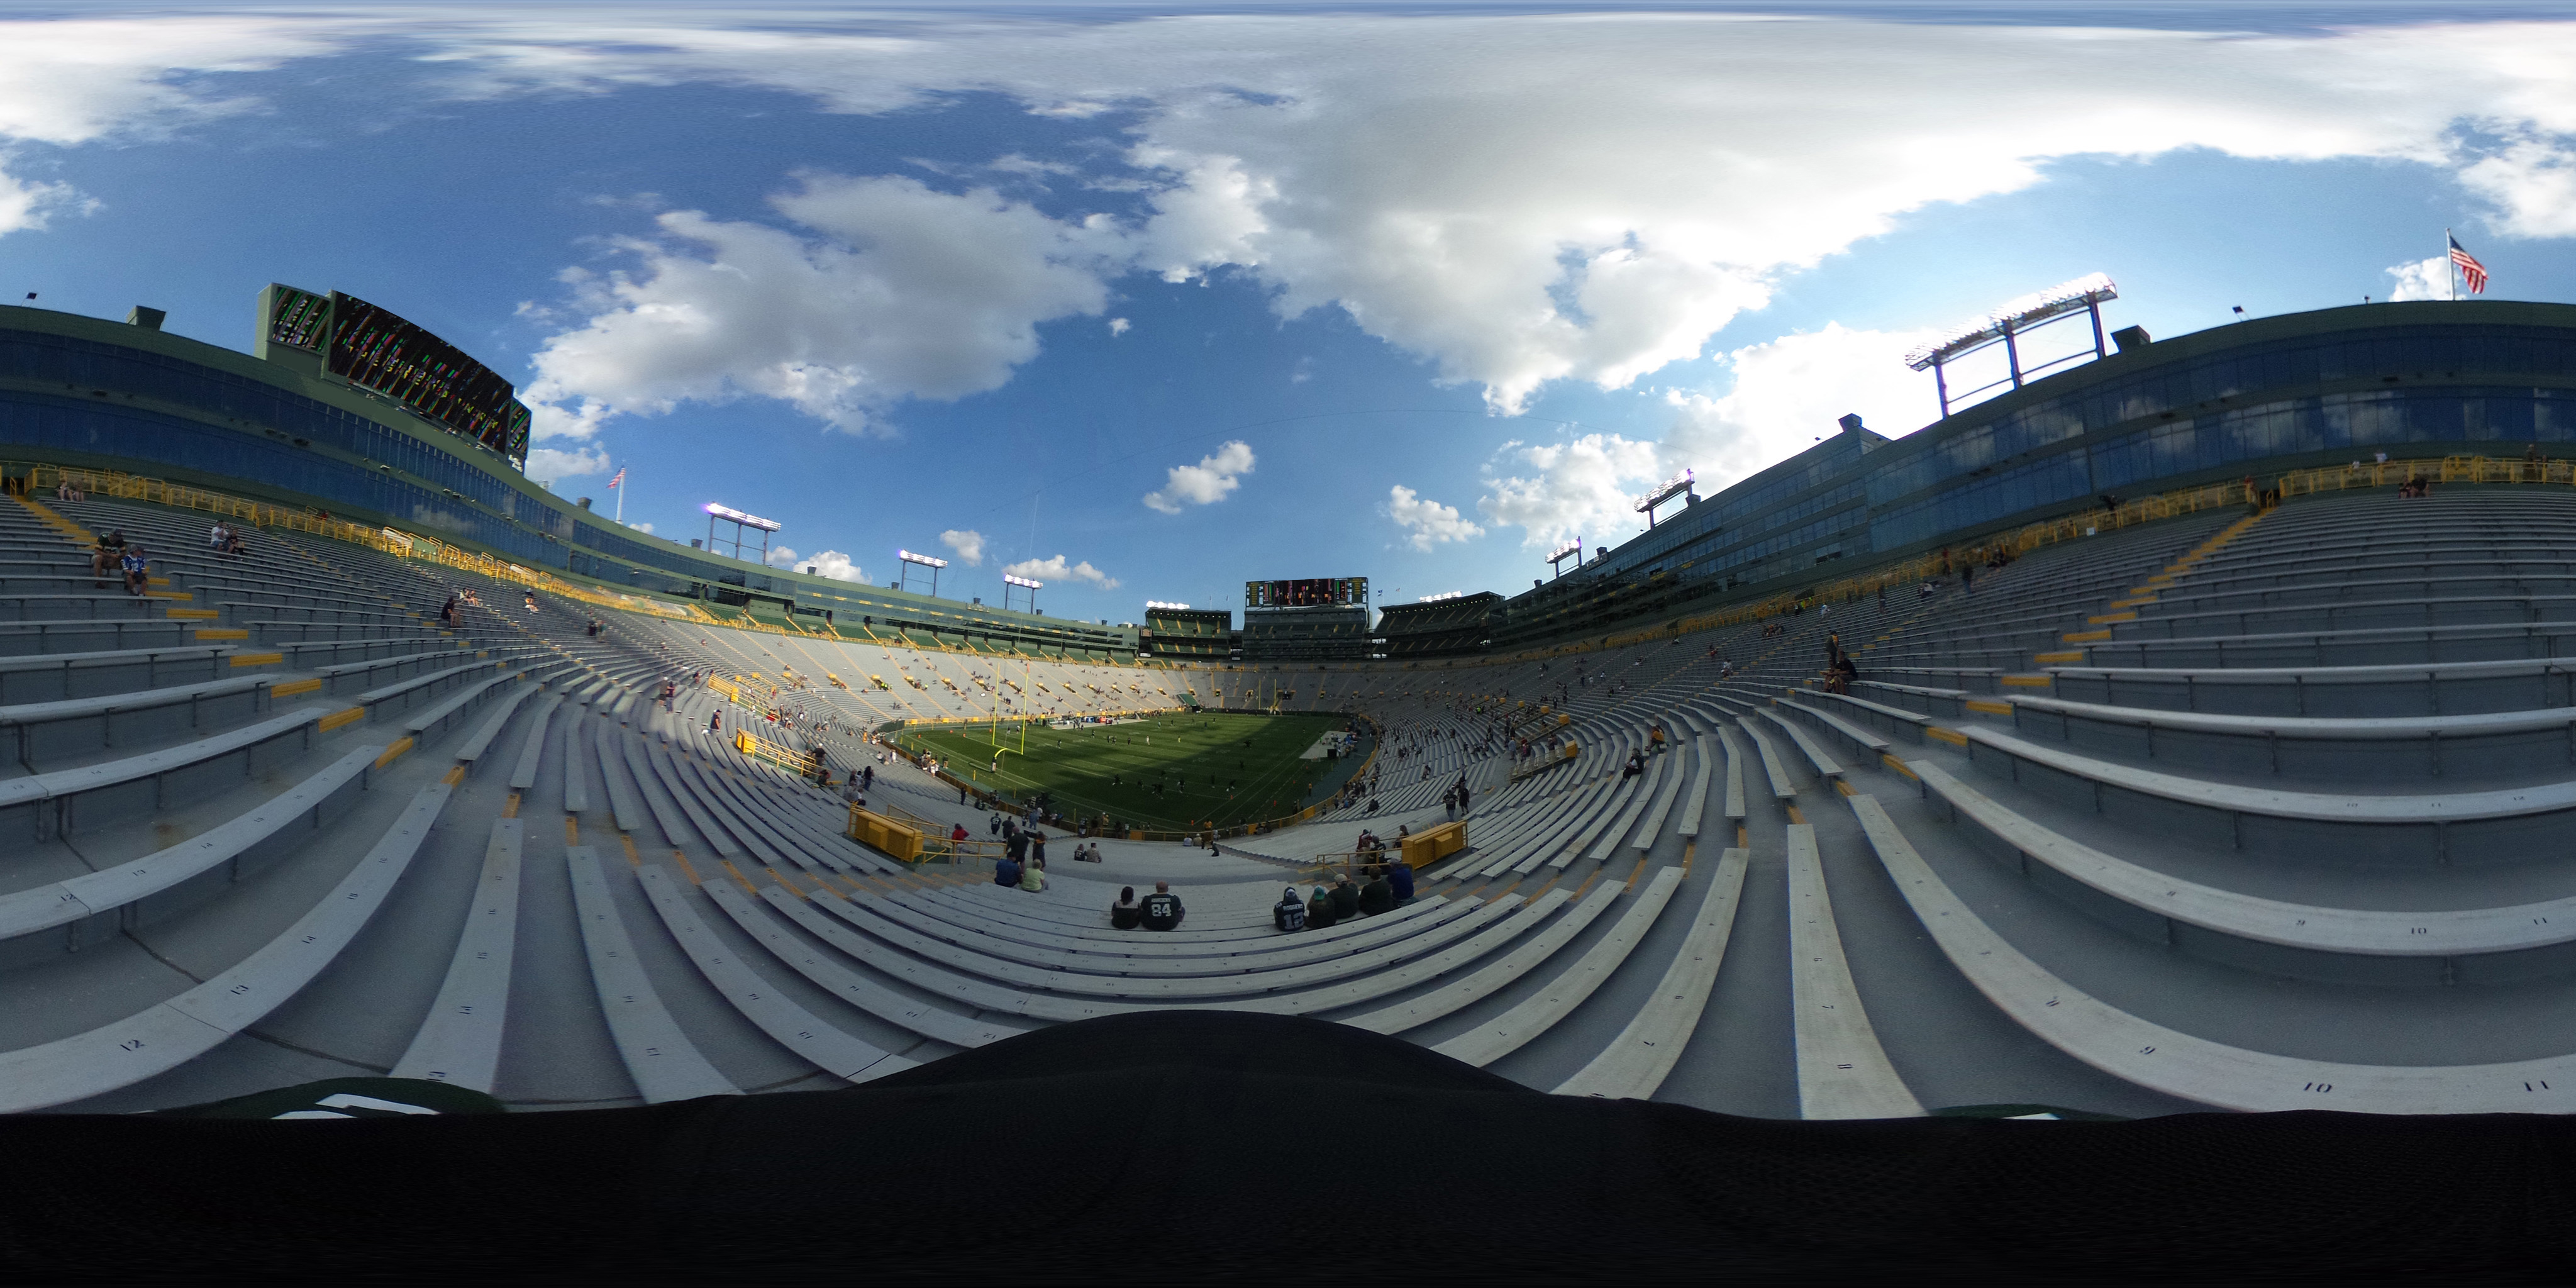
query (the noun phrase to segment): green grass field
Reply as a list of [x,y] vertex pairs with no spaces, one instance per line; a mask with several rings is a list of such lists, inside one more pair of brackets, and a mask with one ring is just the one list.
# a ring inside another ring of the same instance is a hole
[[1185,830],[1201,826],[1224,827],[1293,813],[1341,762],[1299,758],[1322,735],[1342,726],[1339,715],[1169,715],[1133,723],[1054,730],[1039,722],[1025,725],[1026,753],[1020,751],[1023,725],[1009,721],[998,727],[1003,750],[999,771],[994,770],[994,731],[981,725],[909,732],[900,736],[902,745],[940,757],[951,769],[981,786],[1025,799],[1043,790],[1058,810],[1090,817],[1104,812],[1126,824],[1152,830]]

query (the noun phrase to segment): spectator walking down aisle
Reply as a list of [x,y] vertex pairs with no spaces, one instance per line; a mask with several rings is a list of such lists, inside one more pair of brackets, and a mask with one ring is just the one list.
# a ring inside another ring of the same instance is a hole
[[1145,897],[1142,903],[1142,924],[1145,929],[1156,931],[1169,931],[1178,928],[1185,916],[1185,910],[1179,897],[1170,893],[1167,881],[1157,881],[1154,894]]

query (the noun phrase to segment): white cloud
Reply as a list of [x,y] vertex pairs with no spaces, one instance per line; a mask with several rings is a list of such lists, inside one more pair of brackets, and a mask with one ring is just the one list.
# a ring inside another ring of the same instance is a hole
[[1924,207],[2026,189],[2059,157],[2147,157],[2189,147],[2265,159],[2378,158],[2445,166],[2496,207],[2499,227],[2533,235],[2575,232],[2576,25],[2546,22],[2383,25],[2278,34],[2091,26],[2067,28],[1681,13],[1391,16],[1248,14],[1063,23],[869,19],[864,29],[681,18],[637,8],[568,20],[542,12],[450,29],[443,54],[465,92],[591,91],[707,80],[804,93],[828,110],[875,113],[931,105],[956,92],[998,92],[1052,117],[1132,111],[1128,165],[1144,177],[1147,212],[1120,261],[1176,279],[1237,269],[1269,286],[1282,316],[1338,306],[1368,332],[1431,360],[1442,378],[1482,386],[1492,407],[1511,411],[1551,379],[1619,386],[1697,351],[1716,327],[1767,300],[1774,283]]
[[2447,256],[2436,256],[2424,260],[2391,266],[2385,271],[2396,281],[2395,289],[2386,298],[2392,301],[2448,300],[2451,292],[2449,277],[2452,266]]
[[527,476],[542,483],[548,483],[563,478],[605,473],[611,461],[604,451],[589,445],[578,445],[571,451],[536,446],[528,454],[524,471]]
[[648,521],[629,522],[625,525],[632,529],[650,535],[654,530],[654,525]]
[[[64,148],[98,141],[165,137],[192,121],[262,109],[256,98],[226,93],[215,74],[267,70],[293,58],[328,52],[374,22],[356,18],[321,23],[273,15],[243,16],[177,13],[145,19],[119,17],[12,21],[0,25],[0,46],[8,50],[7,73],[0,76],[0,165],[17,159],[7,144],[30,142]],[[84,213],[93,206],[67,184],[0,172],[0,233],[45,228],[49,215],[66,210]]]
[[1868,428],[1892,438],[1934,421],[1939,408],[1928,377],[1906,369],[1900,356],[1933,332],[1854,330],[1830,323],[1819,331],[1786,336],[1724,354],[1735,381],[1725,395],[1666,391],[1675,418],[1659,442],[1596,433],[1563,444],[1507,445],[1498,455],[1508,472],[1497,478],[1490,468],[1478,510],[1497,524],[1521,526],[1528,547],[1551,547],[1575,536],[1612,544],[1645,526],[1635,501],[1655,484],[1693,469],[1701,494],[1710,494],[1839,433],[1842,414],[1859,414]]
[[2527,237],[2564,237],[2576,234],[2576,155],[2571,155],[2568,139],[2562,137],[2529,137],[2517,140],[2498,153],[2478,160],[2459,171],[2462,185],[2493,203],[2499,215],[2494,225],[2508,234]]
[[1203,457],[1198,464],[1169,467],[1165,487],[1143,497],[1144,505],[1163,513],[1178,514],[1185,504],[1212,504],[1239,488],[1239,477],[1252,471],[1256,463],[1254,454],[1247,444],[1239,440],[1225,442],[1215,453]]
[[533,360],[538,375],[526,398],[549,409],[534,425],[538,436],[587,436],[612,415],[665,413],[684,401],[719,402],[745,395],[776,398],[848,432],[867,432],[880,409],[903,398],[950,399],[996,387],[1039,351],[1036,324],[1057,317],[1100,313],[1106,301],[1101,252],[1114,248],[1115,236],[1102,220],[1060,222],[985,189],[946,195],[907,177],[860,178],[809,173],[770,202],[795,230],[677,210],[656,217],[658,236],[619,241],[633,268],[567,276],[587,323],[549,338]]
[[1083,582],[1104,590],[1119,588],[1122,582],[1108,576],[1087,561],[1069,564],[1066,556],[1059,554],[1046,560],[1029,559],[1007,565],[1002,569],[1007,574],[1033,580],[1052,582]]
[[1132,325],[1129,319],[1122,317],[1110,318],[1108,325],[1110,333],[1114,337],[1123,335],[1131,329]]
[[[2183,31],[1670,13],[1356,15],[1267,13],[1064,22],[797,13],[793,18],[601,6],[443,12],[435,23],[320,13],[285,19],[170,15],[7,26],[11,73],[0,87],[0,140],[72,144],[245,106],[206,89],[209,71],[264,67],[370,37],[406,40],[453,96],[604,93],[629,87],[713,83],[799,93],[829,112],[888,113],[990,92],[1059,119],[1128,112],[1126,170],[1091,174],[1086,189],[1140,191],[1141,213],[1122,228],[1078,214],[1053,219],[980,190],[944,195],[891,179],[818,179],[778,203],[788,228],[675,211],[625,249],[632,263],[577,288],[592,321],[556,337],[539,359],[561,408],[540,429],[577,438],[613,411],[652,412],[689,398],[778,397],[843,428],[864,428],[888,401],[990,389],[1036,351],[1036,323],[1102,311],[1103,279],[1136,267],[1179,279],[1233,270],[1266,286],[1282,316],[1331,307],[1509,411],[1551,379],[1618,386],[1685,356],[1782,280],[1924,208],[2029,188],[2061,157],[2149,157],[2191,147],[2249,159],[2396,159],[2447,169],[2515,236],[2576,236],[2576,24],[2541,21],[2367,25],[2281,34]],[[990,168],[1019,183],[1054,179],[1058,158],[1005,157]],[[19,197],[15,219],[41,218],[44,198]]]
[[1901,358],[1910,349],[1937,336],[1931,331],[1852,330],[1831,322],[1819,331],[1795,334],[1735,350],[1725,356],[1735,381],[1724,396],[1669,393],[1667,399],[1677,410],[1677,418],[1660,447],[1662,476],[1693,468],[1702,492],[1711,493],[1837,434],[1841,415],[1857,413],[1870,429],[1893,438],[1934,422],[1940,407],[1930,376],[1907,369]]
[[1397,483],[1391,487],[1386,509],[1389,516],[1406,531],[1409,543],[1417,550],[1430,551],[1435,544],[1463,541],[1484,535],[1485,530],[1474,522],[1463,519],[1457,509],[1419,496],[1413,489]]
[[1485,479],[1490,491],[1477,502],[1478,510],[1497,524],[1523,527],[1527,547],[1551,546],[1573,536],[1606,543],[1622,539],[1643,521],[1633,510],[1633,493],[1659,476],[1657,445],[1616,435],[1593,433],[1565,443],[1520,446],[1506,455],[1530,475],[1516,473]]
[[986,538],[976,530],[944,530],[939,536],[944,545],[955,553],[959,561],[967,566],[981,566]]
[[847,554],[833,550],[821,550],[810,556],[799,555],[792,547],[776,546],[769,549],[767,561],[770,566],[802,572],[811,567],[815,575],[851,582],[865,582],[865,575]]

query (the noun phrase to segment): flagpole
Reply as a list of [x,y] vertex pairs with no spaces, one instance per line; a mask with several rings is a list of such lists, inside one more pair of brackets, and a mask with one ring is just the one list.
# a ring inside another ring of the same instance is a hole
[[2458,266],[2451,253],[2453,238],[2451,230],[2446,227],[2445,234],[2445,246],[2443,258],[2446,266],[2446,281],[2449,286],[2449,297],[2452,302],[2458,302],[2458,285],[2457,280]]
[[[615,516],[615,521],[622,525],[622,509],[623,497],[626,491],[621,478],[620,485],[617,489],[618,498]],[[625,471],[621,469],[620,474],[623,475]]]

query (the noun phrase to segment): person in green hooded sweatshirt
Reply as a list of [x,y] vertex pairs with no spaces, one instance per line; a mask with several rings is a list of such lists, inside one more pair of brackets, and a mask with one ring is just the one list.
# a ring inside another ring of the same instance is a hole
[[1338,919],[1338,913],[1326,886],[1318,884],[1308,905],[1307,926],[1311,931],[1331,927]]

